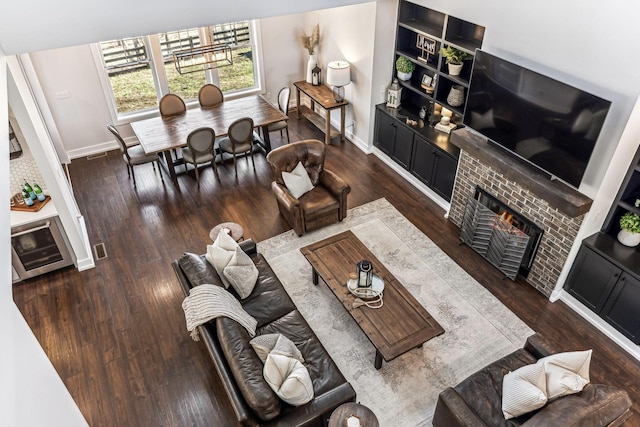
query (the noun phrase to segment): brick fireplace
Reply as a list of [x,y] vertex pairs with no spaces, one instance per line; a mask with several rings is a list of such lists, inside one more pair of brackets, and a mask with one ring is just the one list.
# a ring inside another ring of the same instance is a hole
[[526,281],[547,297],[551,295],[585,215],[591,205],[591,200],[575,190],[558,181],[551,181],[548,177],[492,145],[487,143],[485,139],[466,129],[462,129],[452,133],[451,142],[461,148],[458,170],[452,196],[449,219],[460,228],[467,200],[475,195],[477,186],[528,218],[544,231],[542,237]]

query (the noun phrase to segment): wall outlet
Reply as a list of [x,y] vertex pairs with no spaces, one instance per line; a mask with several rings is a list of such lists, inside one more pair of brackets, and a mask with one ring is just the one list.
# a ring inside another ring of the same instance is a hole
[[71,97],[70,91],[68,90],[67,90],[56,91],[55,95],[57,99],[66,99]]
[[382,85],[381,87],[380,85],[380,93],[384,94],[386,91],[387,87],[386,85]]

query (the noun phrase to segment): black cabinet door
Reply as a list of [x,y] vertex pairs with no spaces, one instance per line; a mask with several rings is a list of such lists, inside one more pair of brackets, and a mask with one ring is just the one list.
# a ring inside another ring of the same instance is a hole
[[605,305],[602,310],[601,317],[604,319],[636,344],[640,344],[640,281],[626,273],[622,274]]
[[427,185],[430,186],[432,181],[436,152],[436,148],[426,140],[420,137],[416,136],[414,138],[413,153],[413,160],[410,169],[411,173]]
[[596,313],[600,313],[611,292],[619,278],[622,270],[588,247],[582,246],[571,269],[565,285],[565,290],[583,304]]
[[457,167],[457,160],[450,157],[438,149],[436,149],[435,156],[434,171],[432,181],[432,189],[447,201],[450,201],[453,189]]
[[414,135],[412,131],[401,125],[396,125],[395,143],[393,151],[392,158],[404,168],[409,169],[412,156],[412,151]]
[[394,152],[394,148],[396,137],[396,132],[397,126],[395,120],[389,116],[376,110],[376,122],[374,140],[374,144],[387,155],[392,156]]

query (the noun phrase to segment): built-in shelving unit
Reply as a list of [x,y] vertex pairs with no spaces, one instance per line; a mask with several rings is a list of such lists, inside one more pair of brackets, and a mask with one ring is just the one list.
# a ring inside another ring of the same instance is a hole
[[564,286],[567,292],[636,344],[640,344],[640,270],[640,249],[627,247],[618,242],[616,237],[620,229],[619,223],[620,217],[629,211],[640,215],[640,208],[635,207],[634,203],[640,196],[640,150],[638,150],[608,214],[601,232],[594,234],[584,240]]
[[[439,53],[441,48],[451,46],[461,50],[473,56],[476,49],[481,48],[484,36],[485,28],[452,16],[402,0],[400,4],[396,44],[396,59],[401,56],[405,57],[414,63],[416,67],[410,80],[399,82],[406,90],[403,94],[403,103],[416,105],[418,109],[430,101],[434,101],[452,111],[460,118],[464,111],[464,104],[460,106],[450,106],[447,102],[447,97],[453,85],[460,85],[464,87],[466,96],[472,67],[472,60],[466,60],[459,76],[453,76],[448,73],[448,67],[445,60]],[[434,42],[433,54],[428,54],[418,47],[418,39],[424,37]],[[435,80],[435,91],[429,95],[421,85],[424,74]]]
[[[399,82],[402,88],[400,108],[391,108],[382,104],[376,106],[376,123],[374,137],[374,145],[394,162],[403,168],[446,202],[450,202],[460,150],[449,142],[449,134],[436,130],[433,125],[440,119],[441,106],[453,112],[451,122],[461,125],[464,105],[453,107],[446,102],[452,85],[461,85],[465,90],[466,99],[472,65],[472,60],[466,60],[460,76],[449,76],[446,62],[439,52],[442,47],[453,46],[473,56],[476,49],[481,47],[485,28],[408,1],[401,0],[399,6],[393,75],[396,76],[395,61],[400,57],[406,58],[416,66],[409,80]],[[426,74],[435,82],[432,93],[428,93],[422,86],[423,78]],[[430,112],[431,116],[421,117],[420,111],[423,107]],[[423,42],[422,46],[429,46],[432,54],[419,47],[419,40]]]

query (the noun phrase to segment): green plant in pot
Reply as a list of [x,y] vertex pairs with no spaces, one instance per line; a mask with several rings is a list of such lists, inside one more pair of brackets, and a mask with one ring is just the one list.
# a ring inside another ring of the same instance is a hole
[[406,81],[410,79],[415,68],[415,64],[405,57],[399,56],[395,64],[397,72],[397,75],[400,80]]
[[[626,246],[634,247],[640,244],[640,216],[632,212],[627,212],[620,218],[619,222],[621,229],[617,237],[619,242]],[[640,199],[636,201],[636,205],[640,205]]]
[[440,54],[444,57],[446,62],[448,65],[449,74],[455,76],[459,75],[462,69],[463,65],[463,61],[474,58],[471,54],[451,46],[447,46],[440,49]]

